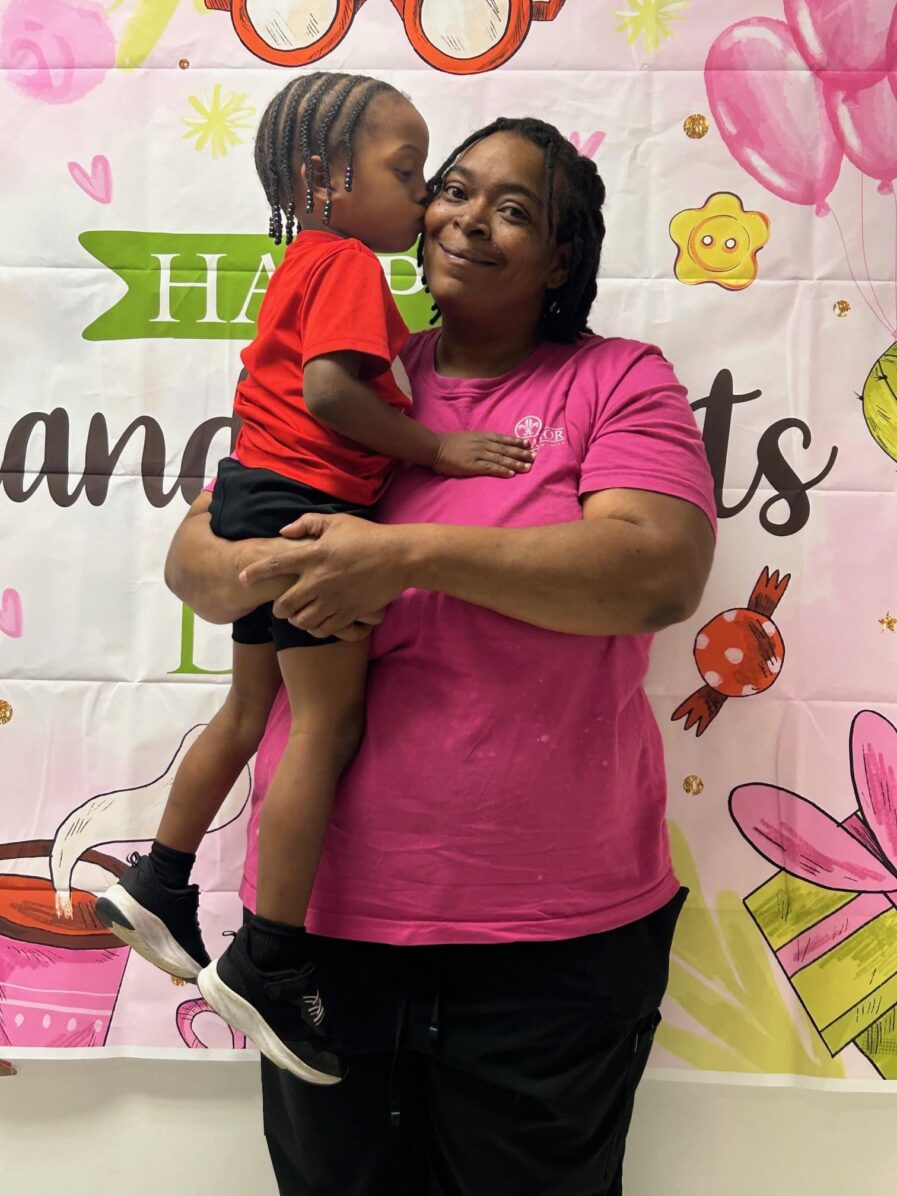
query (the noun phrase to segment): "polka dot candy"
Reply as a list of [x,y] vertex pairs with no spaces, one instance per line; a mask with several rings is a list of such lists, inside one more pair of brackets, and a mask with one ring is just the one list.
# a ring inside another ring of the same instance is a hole
[[784,657],[784,643],[780,632],[772,621],[757,612],[744,609],[729,610],[716,617],[701,630],[696,638],[694,653],[699,672],[706,683],[718,693],[728,697],[743,697],[760,693],[774,683],[781,669]]
[[771,617],[787,587],[790,577],[764,568],[745,607],[726,610],[707,623],[697,634],[694,646],[694,658],[704,685],[688,697],[672,714],[673,721],[684,718],[686,731],[696,726],[696,735],[701,736],[729,698],[749,697],[761,693],[773,684],[781,672],[785,654],[783,637]]

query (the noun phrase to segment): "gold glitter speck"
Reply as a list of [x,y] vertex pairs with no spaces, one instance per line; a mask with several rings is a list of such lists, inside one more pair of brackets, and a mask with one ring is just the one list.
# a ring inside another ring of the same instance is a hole
[[179,987],[186,986],[188,982],[184,979],[173,975],[170,975],[169,979],[172,984]]
[[708,133],[710,126],[707,117],[699,113],[695,113],[688,116],[683,123],[683,129],[687,136],[692,139],[701,139]]
[[701,794],[704,788],[704,783],[700,776],[694,774],[690,774],[683,780],[683,788],[685,792],[691,796],[697,796]]
[[10,703],[4,700],[0,700],[0,725],[5,725],[11,721],[13,714],[13,709]]
[[186,58],[180,59],[178,64],[180,69],[185,70],[190,67],[190,61]]
[[851,309],[850,303],[844,299],[840,299],[833,304],[833,310],[840,319],[846,316]]
[[891,632],[897,631],[897,617],[893,616],[888,610],[883,618],[879,620],[883,632],[887,630]]

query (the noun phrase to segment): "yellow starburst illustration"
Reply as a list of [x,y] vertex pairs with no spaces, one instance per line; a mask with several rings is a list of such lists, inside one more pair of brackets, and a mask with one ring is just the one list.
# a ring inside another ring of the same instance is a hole
[[195,149],[200,152],[209,145],[213,159],[227,154],[229,148],[244,141],[237,131],[251,128],[253,123],[249,118],[254,115],[255,109],[247,104],[248,93],[229,92],[222,100],[222,84],[216,84],[208,101],[198,96],[189,96],[190,105],[199,115],[199,119],[182,118],[187,130],[182,137],[196,139]]
[[627,32],[627,44],[634,44],[641,36],[645,50],[655,52],[660,46],[662,41],[675,35],[674,22],[682,20],[691,0],[629,0],[629,8],[614,12],[620,21],[616,28],[616,32]]

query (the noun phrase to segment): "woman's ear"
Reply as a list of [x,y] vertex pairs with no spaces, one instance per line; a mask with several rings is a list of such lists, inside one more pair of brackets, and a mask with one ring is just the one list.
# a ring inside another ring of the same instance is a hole
[[553,290],[564,285],[569,277],[571,266],[571,246],[569,242],[555,247],[552,260],[550,264],[545,287],[549,290]]

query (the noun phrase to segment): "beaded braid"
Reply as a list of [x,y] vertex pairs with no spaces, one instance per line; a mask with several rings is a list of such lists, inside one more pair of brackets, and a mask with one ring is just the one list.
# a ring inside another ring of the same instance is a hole
[[318,150],[322,165],[322,172],[326,180],[326,198],[322,215],[323,224],[328,225],[331,217],[333,188],[330,173],[330,135],[333,124],[339,115],[349,95],[360,82],[357,78],[350,77],[337,93],[321,118],[318,134]]
[[[296,222],[294,188],[292,184],[290,167],[292,162],[297,109],[304,95],[308,95],[317,85],[318,80],[313,76],[306,79],[298,78],[285,88],[286,101],[283,108],[283,125],[278,121],[278,132],[280,136],[280,152],[277,172],[280,184],[279,191],[287,190],[285,210],[285,242],[288,246],[293,239]],[[284,197],[280,193],[278,199],[280,208]]]
[[301,118],[299,133],[299,154],[305,169],[306,179],[306,190],[305,213],[310,214],[314,208],[313,177],[314,173],[311,143],[311,127],[317,111],[317,103],[336,79],[344,79],[343,75],[321,75],[318,85],[311,90]]
[[355,130],[368,105],[375,95],[387,89],[392,90],[391,85],[381,81],[373,81],[348,115],[342,135],[342,143],[346,164],[344,184],[347,192],[351,191],[353,179],[353,139]]
[[[588,316],[597,294],[597,279],[605,230],[602,209],[605,198],[605,187],[593,161],[583,156],[554,126],[535,118],[500,118],[474,132],[451,153],[428,183],[428,190],[432,197],[440,188],[446,173],[471,146],[496,133],[512,131],[545,151],[545,187],[549,232],[556,244],[570,244],[571,270],[566,282],[559,287],[547,292],[540,321],[540,330],[545,339],[558,342],[573,342],[584,332],[589,332]],[[423,237],[418,246],[418,264],[423,269]],[[441,317],[438,307],[434,302],[432,325]],[[556,173],[561,187],[554,188]]]

